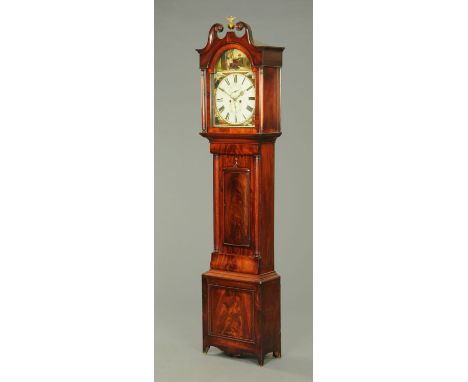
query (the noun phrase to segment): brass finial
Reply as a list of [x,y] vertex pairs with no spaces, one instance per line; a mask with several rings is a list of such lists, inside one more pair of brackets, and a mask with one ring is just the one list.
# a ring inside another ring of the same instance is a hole
[[230,29],[234,29],[235,25],[234,21],[236,17],[230,16],[228,18],[227,16],[228,24],[228,28]]

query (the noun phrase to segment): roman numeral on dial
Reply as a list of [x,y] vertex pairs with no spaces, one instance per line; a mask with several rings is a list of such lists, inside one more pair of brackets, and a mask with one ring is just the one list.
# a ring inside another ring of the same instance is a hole
[[247,108],[247,111],[248,109],[251,113],[253,110],[253,108],[252,107],[248,105],[246,108]]

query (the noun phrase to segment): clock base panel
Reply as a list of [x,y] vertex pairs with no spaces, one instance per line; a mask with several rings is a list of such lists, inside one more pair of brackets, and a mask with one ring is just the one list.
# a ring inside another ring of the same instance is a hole
[[203,325],[203,350],[206,354],[210,346],[216,347],[232,356],[254,355],[257,359],[259,364],[263,365],[265,354],[272,353],[275,358],[281,357],[280,302],[280,276],[274,271],[258,275],[251,275],[233,272],[210,270],[202,275]]

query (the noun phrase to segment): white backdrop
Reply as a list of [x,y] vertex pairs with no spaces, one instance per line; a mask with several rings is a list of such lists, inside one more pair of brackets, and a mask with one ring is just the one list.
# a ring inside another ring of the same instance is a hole
[[468,51],[466,47],[468,32],[468,4],[464,1],[419,1],[415,0],[373,1],[315,0],[314,5],[314,374],[316,382],[337,381],[381,382],[390,381],[468,381],[468,335],[467,272],[468,262],[468,149]]
[[153,381],[153,204],[153,109],[153,1],[126,1],[86,0],[78,2],[44,1],[1,1],[0,9],[0,380],[6,382],[57,381],[62,382]]

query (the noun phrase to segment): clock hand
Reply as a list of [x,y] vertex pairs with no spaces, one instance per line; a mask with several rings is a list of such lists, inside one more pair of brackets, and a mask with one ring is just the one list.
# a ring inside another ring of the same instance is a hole
[[232,99],[234,100],[234,99],[231,94],[227,93],[225,90],[219,87],[218,89],[225,93],[227,95]]
[[232,99],[235,101],[244,94],[244,91],[241,91],[241,93],[236,97]]

